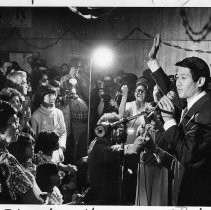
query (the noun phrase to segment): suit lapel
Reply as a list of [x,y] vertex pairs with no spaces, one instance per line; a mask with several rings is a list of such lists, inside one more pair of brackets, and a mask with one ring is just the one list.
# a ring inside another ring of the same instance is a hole
[[204,104],[206,102],[209,100],[209,95],[207,94],[205,95],[198,100],[198,101],[194,103],[192,107],[189,109],[181,122],[181,123],[183,126],[183,127],[187,125],[187,123],[188,123],[193,120],[201,108]]

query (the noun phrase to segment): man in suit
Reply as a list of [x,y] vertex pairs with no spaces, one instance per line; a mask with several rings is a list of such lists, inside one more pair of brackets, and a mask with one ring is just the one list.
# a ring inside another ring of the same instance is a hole
[[[176,75],[176,88],[179,98],[187,100],[187,107],[182,112],[180,122],[176,121],[174,116],[175,106],[173,102],[165,95],[159,100],[158,105],[161,111],[164,122],[164,132],[157,142],[159,146],[163,145],[163,142],[167,142],[172,149],[172,155],[175,155],[177,160],[176,165],[180,167],[175,167],[176,170],[174,175],[175,179],[178,178],[177,186],[178,192],[177,202],[172,204],[176,205],[201,206],[211,206],[211,187],[210,189],[211,181],[211,108],[210,110],[211,102],[210,97],[207,93],[208,85],[210,78],[210,71],[208,66],[205,61],[197,57],[188,57],[176,63],[177,68]],[[155,72],[161,68],[158,62],[155,58],[155,56],[151,56],[148,65],[151,71]]]

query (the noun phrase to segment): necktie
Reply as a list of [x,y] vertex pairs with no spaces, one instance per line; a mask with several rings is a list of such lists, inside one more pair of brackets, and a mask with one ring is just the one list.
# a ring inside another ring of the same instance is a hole
[[187,105],[182,111],[181,115],[180,122],[181,123],[185,116],[188,111]]

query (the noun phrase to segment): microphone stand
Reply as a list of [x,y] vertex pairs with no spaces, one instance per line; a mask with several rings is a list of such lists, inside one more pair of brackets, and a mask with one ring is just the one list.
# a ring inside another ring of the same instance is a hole
[[116,122],[112,123],[111,127],[112,126],[114,127],[120,124],[123,124],[123,137],[121,139],[120,159],[120,165],[119,182],[119,205],[122,205],[123,203],[123,190],[124,172],[125,164],[124,149],[125,143],[127,139],[127,123],[132,120],[135,119],[140,116],[145,115],[146,117],[146,113],[145,112],[141,112],[143,113],[137,114],[137,115],[126,118],[124,118]]
[[[129,117],[127,118],[123,118],[118,121],[115,122],[107,125],[105,126],[108,126],[109,130],[118,128],[118,125],[122,124],[123,126],[123,134],[122,136],[120,146],[121,144],[120,153],[120,159],[119,176],[119,181],[118,179],[119,188],[118,201],[119,205],[123,204],[123,190],[124,172],[124,166],[125,162],[124,153],[125,153],[124,149],[125,143],[127,139],[127,124],[128,122],[137,118],[144,115],[145,117],[149,117],[155,112],[148,113],[144,111],[134,116]],[[103,131],[106,132],[106,129]],[[102,128],[98,129],[101,130]]]
[[124,169],[125,163],[124,152],[125,154],[124,149],[125,143],[127,139],[127,120],[124,120],[123,125],[123,138],[122,136],[121,141],[120,158],[120,167],[119,180],[118,184],[119,182],[119,205],[123,204],[123,189],[124,173]]

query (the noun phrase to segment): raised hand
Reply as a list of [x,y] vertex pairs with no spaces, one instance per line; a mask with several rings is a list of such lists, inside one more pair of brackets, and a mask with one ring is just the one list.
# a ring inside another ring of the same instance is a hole
[[149,56],[149,59],[155,59],[158,51],[159,49],[160,44],[161,40],[160,38],[160,34],[157,34],[154,39],[153,44],[148,56]]
[[121,88],[122,94],[123,96],[127,96],[128,94],[128,90],[129,90],[127,85],[123,85]]

